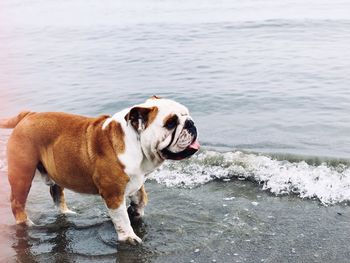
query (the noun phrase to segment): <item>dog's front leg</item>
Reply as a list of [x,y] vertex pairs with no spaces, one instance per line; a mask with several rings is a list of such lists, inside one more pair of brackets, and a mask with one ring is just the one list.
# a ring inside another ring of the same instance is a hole
[[139,220],[144,214],[144,209],[147,204],[148,200],[147,194],[145,190],[144,185],[142,185],[142,186],[136,193],[131,196],[130,197],[130,205],[128,209],[128,213],[129,215],[132,220]]
[[125,199],[124,197],[119,207],[115,209],[108,208],[109,214],[115,227],[116,231],[118,235],[118,240],[121,241],[126,241],[132,244],[141,243],[142,243],[142,241],[134,232],[131,226],[129,218],[126,207]]
[[109,212],[111,218],[117,232],[119,241],[126,241],[132,243],[132,244],[141,243],[142,241],[134,232],[131,226],[127,211],[125,197],[125,191],[129,178],[114,160],[106,160],[101,158],[97,160],[96,165],[96,171],[93,178],[96,185],[101,196],[104,200]]

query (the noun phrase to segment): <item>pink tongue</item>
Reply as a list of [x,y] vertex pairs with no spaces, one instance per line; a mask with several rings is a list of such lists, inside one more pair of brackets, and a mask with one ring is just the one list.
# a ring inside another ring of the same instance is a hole
[[199,144],[198,140],[195,140],[191,145],[190,144],[188,148],[192,149],[197,150],[200,148],[200,144]]

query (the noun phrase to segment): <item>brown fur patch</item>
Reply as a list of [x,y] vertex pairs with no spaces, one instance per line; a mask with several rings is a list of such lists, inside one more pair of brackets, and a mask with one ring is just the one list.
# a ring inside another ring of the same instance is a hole
[[148,116],[148,120],[146,128],[148,126],[155,120],[158,113],[158,107],[152,107],[150,112]]
[[118,160],[117,155],[125,151],[124,134],[120,124],[114,121],[104,131],[101,126],[109,116],[104,116],[93,118],[63,113],[54,113],[33,113],[20,115],[15,119],[21,119],[18,123],[9,139],[8,147],[9,179],[12,191],[11,204],[17,222],[23,222],[27,218],[24,208],[35,170],[40,163],[53,181],[62,188],[67,188],[77,192],[91,194],[101,194],[109,207],[118,207],[123,196],[125,188],[129,178],[125,173],[123,164]]
[[106,128],[105,130],[104,130],[110,140],[111,145],[113,146],[116,153],[119,154],[124,152],[125,150],[124,135],[125,137],[124,131],[123,131],[121,126],[120,123],[117,122],[113,120]]
[[121,203],[124,199],[124,194],[126,186],[129,181],[129,177],[125,174],[124,170],[124,166],[119,161],[112,158],[98,158],[96,162],[96,168],[95,173],[93,178],[96,185],[99,190],[99,193],[105,201],[108,208],[115,209],[119,207]]
[[139,199],[140,204],[143,204],[141,205],[146,206],[148,202],[148,197],[146,192],[145,189],[144,184],[140,189],[137,194]]

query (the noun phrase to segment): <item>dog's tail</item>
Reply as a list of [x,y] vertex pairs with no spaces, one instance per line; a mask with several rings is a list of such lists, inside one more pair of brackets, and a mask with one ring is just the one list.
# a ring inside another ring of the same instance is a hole
[[8,119],[0,119],[0,128],[15,128],[18,123],[30,113],[32,112],[28,111],[23,111],[16,116]]

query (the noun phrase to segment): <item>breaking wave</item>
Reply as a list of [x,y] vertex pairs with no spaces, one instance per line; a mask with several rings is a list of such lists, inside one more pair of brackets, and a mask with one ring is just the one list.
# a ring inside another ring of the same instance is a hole
[[6,153],[6,144],[8,137],[9,136],[1,136],[0,134],[0,172],[7,172],[7,168]]
[[2,172],[6,172],[7,170],[7,165],[5,161],[1,160],[0,161],[0,171]]
[[[253,181],[261,185],[263,190],[267,190],[276,195],[283,195],[294,194],[299,196],[300,198],[317,199],[324,205],[330,205],[345,202],[350,202],[350,161],[327,158],[310,157],[291,155],[285,155],[281,154],[275,155],[248,153],[237,151],[224,153],[215,151],[203,151],[189,159],[179,162],[170,161],[165,163],[162,167],[153,172],[148,178],[168,187],[194,188],[214,180],[218,180],[227,181],[233,179]],[[7,172],[7,164],[6,160],[5,147],[1,147],[0,154],[0,172]]]
[[347,160],[343,160],[312,158],[305,158],[294,156],[273,156],[239,152],[241,151],[223,153],[212,151],[204,151],[185,161],[179,162],[168,162],[155,172],[151,174],[149,178],[169,187],[176,187],[193,188],[214,180],[228,180],[236,178],[240,180],[249,180],[261,184],[263,189],[277,195],[291,194],[295,194],[303,198],[318,198],[322,204],[327,205],[350,201],[350,166]]

